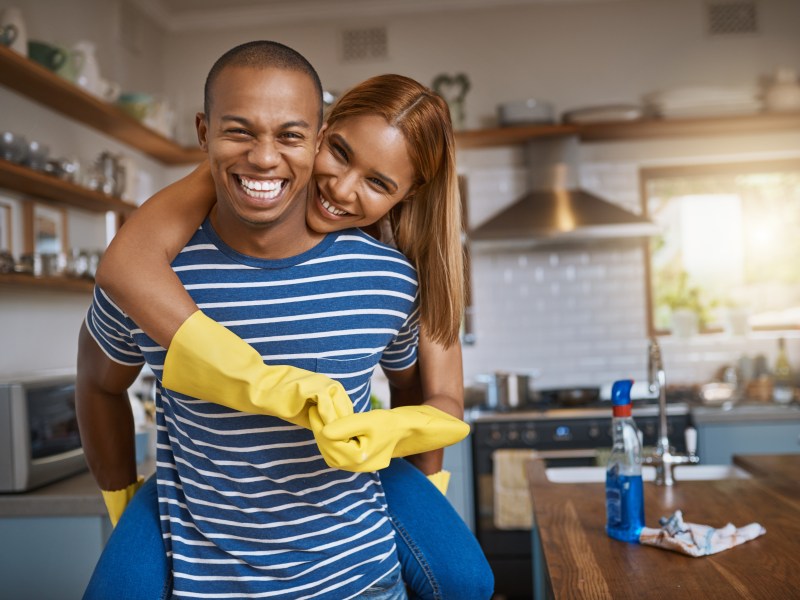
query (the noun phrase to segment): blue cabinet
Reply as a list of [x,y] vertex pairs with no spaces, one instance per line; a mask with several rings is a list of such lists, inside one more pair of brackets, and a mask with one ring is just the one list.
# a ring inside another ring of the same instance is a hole
[[780,407],[770,405],[737,407],[728,412],[717,409],[697,409],[692,413],[698,432],[698,453],[703,464],[730,464],[734,454],[773,454],[800,453],[800,406]]
[[446,448],[444,454],[443,468],[451,472],[451,478],[447,494],[448,499],[470,529],[474,532],[474,523],[472,477],[471,442],[471,434],[469,436],[457,444]]

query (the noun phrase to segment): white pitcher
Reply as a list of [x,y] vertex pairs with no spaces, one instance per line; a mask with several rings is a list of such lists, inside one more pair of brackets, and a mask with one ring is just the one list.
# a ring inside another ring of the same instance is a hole
[[80,57],[79,64],[79,69],[76,75],[75,83],[90,93],[98,97],[102,97],[104,89],[104,85],[100,73],[99,65],[97,61],[95,44],[84,40],[76,43],[73,47],[73,53]]
[[8,7],[0,12],[0,27],[4,28],[10,25],[15,32],[12,42],[8,48],[22,55],[27,57],[28,53],[28,41],[25,23],[20,9],[15,7]]

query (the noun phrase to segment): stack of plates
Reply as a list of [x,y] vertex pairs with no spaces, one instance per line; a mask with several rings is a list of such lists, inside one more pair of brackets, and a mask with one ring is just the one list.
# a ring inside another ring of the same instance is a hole
[[563,113],[562,118],[564,123],[586,124],[637,120],[643,118],[643,112],[641,107],[637,105],[625,104],[611,104],[609,105],[602,105],[573,109]]
[[759,88],[749,86],[731,87],[696,86],[679,88],[648,94],[643,98],[645,104],[654,114],[667,118],[685,118],[753,114],[762,110],[762,103]]

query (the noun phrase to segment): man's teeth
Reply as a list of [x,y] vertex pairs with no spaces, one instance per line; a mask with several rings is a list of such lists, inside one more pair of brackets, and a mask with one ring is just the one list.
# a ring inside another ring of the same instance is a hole
[[342,216],[348,214],[346,211],[343,211],[331,205],[328,201],[321,197],[321,203],[324,208],[330,213],[337,216]]
[[283,186],[283,180],[256,180],[240,176],[239,180],[242,187],[245,191],[247,195],[257,199],[272,199],[278,196]]

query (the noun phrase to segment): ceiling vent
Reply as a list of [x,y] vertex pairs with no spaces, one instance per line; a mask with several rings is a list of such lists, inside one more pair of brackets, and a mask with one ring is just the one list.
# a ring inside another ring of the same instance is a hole
[[758,33],[758,18],[757,7],[754,1],[739,0],[735,1],[709,2],[707,6],[708,28],[710,36],[726,36],[731,35],[754,34]]
[[359,62],[375,60],[385,60],[388,56],[388,45],[387,32],[385,27],[374,27],[360,29],[346,30],[342,32],[342,57],[344,62]]

